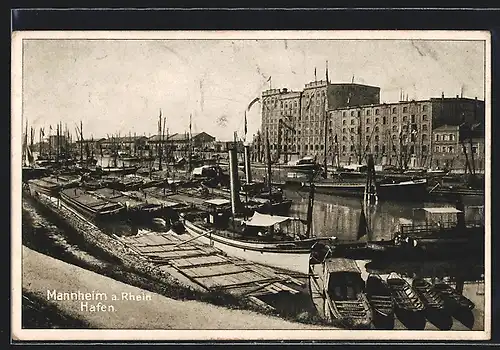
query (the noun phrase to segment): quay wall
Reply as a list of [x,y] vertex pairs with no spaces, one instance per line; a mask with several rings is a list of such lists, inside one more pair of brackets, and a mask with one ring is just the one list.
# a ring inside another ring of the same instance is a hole
[[[116,279],[123,280],[129,284],[139,281],[139,287],[145,288],[157,293],[176,299],[191,300],[198,300],[218,305],[222,305],[232,308],[240,308],[256,310],[262,313],[268,313],[250,302],[243,298],[239,299],[220,290],[202,291],[194,285],[190,285],[186,279],[179,280],[153,263],[148,261],[147,258],[134,252],[117,239],[106,234],[93,224],[83,220],[70,211],[47,198],[40,196],[32,196],[24,191],[23,200],[30,200],[38,210],[63,230],[68,230],[80,235],[93,251],[100,256],[106,255],[116,261],[117,271],[104,271],[104,274]],[[130,275],[137,278],[130,281]]]

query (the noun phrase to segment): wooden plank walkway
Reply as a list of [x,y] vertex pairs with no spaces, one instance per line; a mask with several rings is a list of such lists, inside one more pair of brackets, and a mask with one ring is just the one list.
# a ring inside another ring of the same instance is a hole
[[163,266],[170,266],[193,282],[207,290],[221,289],[236,296],[251,296],[255,297],[283,292],[296,294],[301,292],[296,287],[304,287],[307,276],[300,276],[295,273],[278,270],[270,267],[252,263],[244,260],[226,256],[223,252],[213,247],[192,240],[186,236],[180,236],[173,232],[161,232],[141,231],[138,235],[118,237],[123,243],[136,253],[146,257],[153,263]]

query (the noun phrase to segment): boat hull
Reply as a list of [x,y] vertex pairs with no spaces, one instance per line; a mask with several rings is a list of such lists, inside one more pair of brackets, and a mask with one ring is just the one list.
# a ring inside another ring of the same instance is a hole
[[200,237],[195,240],[200,242],[217,248],[232,256],[265,265],[300,273],[306,275],[308,273],[310,249],[304,248],[296,249],[280,249],[278,244],[255,243],[238,241],[220,236],[214,233],[208,234],[208,229],[202,228],[194,224],[188,220],[184,220],[184,225],[187,233],[194,237]]
[[[395,200],[402,200],[421,199],[427,197],[427,181],[423,178],[422,180],[408,181],[397,183],[388,183],[379,185],[377,194],[379,199],[384,200],[388,199]],[[344,183],[320,183],[315,183],[315,191],[318,193],[350,197],[362,197],[365,189],[365,185],[361,183],[350,184]],[[309,190],[309,184],[303,184],[302,189]]]
[[[106,207],[102,206],[99,208],[94,208],[80,200],[75,196],[70,195],[68,191],[60,191],[60,199],[66,204],[76,210],[83,215],[91,219],[99,221],[100,220],[116,217],[124,210],[124,207],[118,204],[114,203],[107,202],[108,206]],[[76,191],[78,189],[73,189]]]
[[324,265],[321,263],[311,263],[309,266],[309,289],[312,302],[319,316],[327,322],[336,324],[343,327],[351,329],[364,329],[369,328],[373,320],[373,313],[366,295],[362,292],[357,294],[357,299],[346,301],[332,299],[327,291],[328,283],[324,277]]
[[61,186],[59,185],[54,184],[50,184],[40,180],[37,180],[33,179],[28,182],[28,186],[31,194],[33,195],[37,193],[44,194],[53,197],[57,197],[60,190],[61,190]]

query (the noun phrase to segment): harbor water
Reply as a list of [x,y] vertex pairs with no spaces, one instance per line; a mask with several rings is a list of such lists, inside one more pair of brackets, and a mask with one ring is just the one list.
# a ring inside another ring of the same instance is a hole
[[[346,197],[341,197],[323,194],[315,194],[312,227],[312,231],[315,236],[328,237],[336,237],[341,241],[390,240],[394,233],[398,231],[401,224],[419,223],[423,220],[421,208],[432,207],[454,206],[454,203],[437,203],[399,202],[381,201],[371,207],[365,214],[369,228],[369,233],[358,240],[358,231],[362,209],[361,199]],[[285,190],[286,196],[294,201],[289,216],[305,218],[307,214],[308,192]],[[466,220],[477,220],[481,219],[484,202],[482,198],[471,197],[464,200]]]

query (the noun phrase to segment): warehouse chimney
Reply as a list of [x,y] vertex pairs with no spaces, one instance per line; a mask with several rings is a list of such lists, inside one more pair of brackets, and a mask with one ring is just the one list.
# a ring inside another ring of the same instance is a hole
[[227,146],[229,154],[229,161],[230,183],[231,205],[233,217],[235,216],[239,209],[241,205],[239,193],[240,187],[238,176],[238,169],[237,148],[237,144],[234,142],[228,142]]

